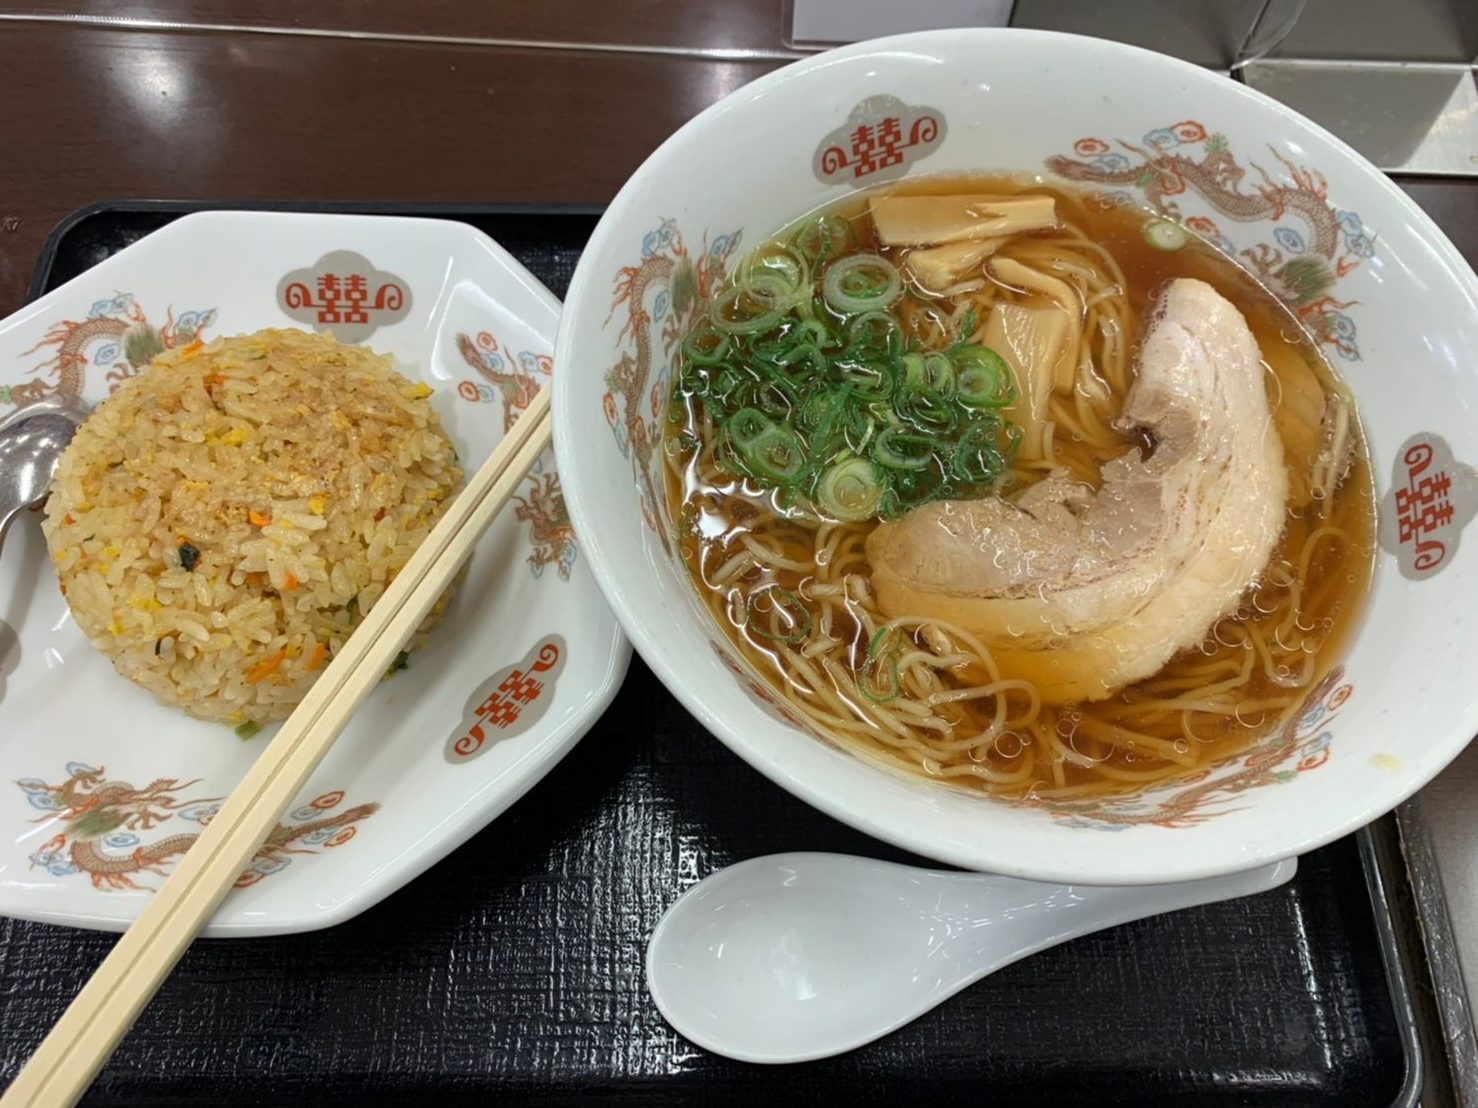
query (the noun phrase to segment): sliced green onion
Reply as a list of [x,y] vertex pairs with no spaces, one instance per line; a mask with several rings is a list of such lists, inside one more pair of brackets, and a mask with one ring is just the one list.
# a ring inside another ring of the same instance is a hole
[[847,220],[837,215],[824,215],[807,222],[792,236],[792,244],[815,266],[843,253],[850,238],[850,226]]
[[864,312],[848,320],[847,331],[849,340],[854,347],[869,348],[886,345],[889,336],[898,330],[898,321],[886,311],[873,310]]
[[710,383],[708,394],[710,398],[726,400],[731,397],[744,378],[736,368],[729,365],[714,367],[715,371],[708,374],[708,379]]
[[728,336],[714,327],[710,321],[703,320],[684,338],[682,345],[683,354],[689,363],[696,366],[707,366],[720,364],[728,353],[731,343]]
[[740,283],[759,290],[759,299],[776,298],[792,303],[809,288],[811,282],[809,264],[797,249],[783,243],[772,243],[752,253],[743,265]]
[[853,454],[864,457],[868,452],[872,441],[879,429],[876,419],[864,409],[855,408],[847,413],[843,436],[846,449]]
[[1016,394],[1013,376],[1007,363],[997,352],[981,345],[965,345],[955,349],[950,353],[957,371],[956,394],[960,402],[969,407],[993,408],[1006,406],[1014,402]]
[[833,465],[823,474],[817,487],[817,503],[828,515],[846,522],[860,522],[876,514],[883,490],[871,462],[862,457],[850,457]]
[[821,349],[836,345],[838,338],[819,320],[810,318],[801,321],[797,329],[802,339]]
[[946,399],[954,395],[956,384],[955,367],[949,356],[940,352],[930,352],[924,354],[914,353],[906,355],[902,358],[904,389],[924,394],[932,398]]
[[830,363],[819,348],[809,343],[801,343],[792,347],[776,359],[779,364],[789,367],[794,367],[799,372],[793,372],[791,377],[820,379],[825,375]]
[[978,484],[992,479],[1005,469],[1005,460],[994,446],[998,429],[990,419],[982,419],[970,425],[956,443],[950,462],[950,471],[959,480],[972,484]]
[[781,365],[778,360],[779,355],[762,355],[755,353],[748,361],[752,379],[765,383],[772,382],[778,384],[788,392],[793,392],[798,383],[787,367]]
[[238,738],[244,741],[248,740],[252,738],[262,730],[261,725],[255,721],[247,721],[234,727],[234,732]]
[[958,331],[958,337],[956,345],[951,348],[951,353],[968,343],[969,338],[974,332],[978,320],[973,306],[966,309]]
[[845,384],[837,391],[813,392],[801,404],[796,413],[794,421],[796,426],[807,433],[810,443],[823,449],[838,429],[841,417],[848,404],[852,389],[851,384]]
[[847,410],[853,388],[852,384],[844,384],[838,391],[829,395],[816,423],[813,441],[826,450],[834,437],[841,429],[840,425]]
[[834,309],[845,314],[864,312],[888,307],[901,294],[903,285],[897,268],[880,256],[872,254],[853,254],[835,261],[827,268],[823,281],[823,294],[828,304]]
[[896,470],[920,470],[926,468],[937,454],[946,447],[935,438],[910,432],[899,426],[893,426],[880,431],[872,445],[872,457],[879,465]]
[[716,298],[710,310],[709,317],[712,325],[720,331],[733,335],[758,333],[770,330],[782,319],[789,305],[760,299],[753,294],[753,286],[730,286]]
[[1004,432],[1006,439],[1006,446],[1001,452],[1003,464],[1003,469],[1008,467],[1017,454],[1024,435],[1020,425],[1013,422],[1006,422],[1004,426]]
[[752,405],[780,422],[786,420],[793,415],[795,408],[792,397],[779,380],[765,382],[753,391]]
[[952,436],[961,423],[961,410],[954,402],[945,402],[920,393],[915,393],[903,398],[899,405],[900,415],[917,429],[938,436]]
[[890,366],[882,363],[838,362],[835,367],[842,382],[852,387],[857,397],[866,402],[888,400],[896,391],[896,381]]
[[730,472],[772,493],[776,505],[847,521],[896,516],[932,499],[972,494],[999,477],[1021,436],[1019,429],[992,411],[1011,403],[1015,390],[1008,365],[993,351],[968,341],[975,327],[969,315],[950,346],[929,351],[909,337],[890,307],[901,293],[901,280],[890,262],[876,254],[833,255],[833,243],[850,250],[851,227],[838,216],[808,221],[787,242],[769,243],[747,256],[713,300],[705,317],[681,341],[664,448],[681,460],[696,451],[695,419],[711,420],[720,430],[720,459]]
[[814,391],[803,400],[795,412],[794,423],[796,427],[809,433],[815,431],[826,417],[834,399],[834,394],[828,392]]
[[805,448],[799,437],[789,428],[776,426],[761,435],[751,443],[741,449],[744,459],[756,475],[782,485],[792,484],[805,465]]
[[869,642],[866,657],[869,661],[879,656],[879,647],[883,640],[898,629],[890,624],[885,624],[876,631]]
[[787,311],[792,308],[803,294],[803,290],[792,286],[783,275],[773,272],[760,272],[754,274],[741,284],[751,298],[758,304]]
[[[750,594],[746,602],[745,626],[754,634],[770,640],[789,644],[797,642],[808,636],[812,628],[811,615],[799,598],[790,590],[777,585],[773,585]],[[767,599],[770,605],[770,610],[782,616],[790,625],[790,630],[786,632],[773,631],[760,626],[757,617],[764,614],[761,604]]]
[[1179,224],[1166,220],[1156,219],[1147,223],[1144,228],[1143,235],[1148,244],[1158,250],[1169,252],[1178,251],[1187,245],[1190,237],[1187,231]]
[[[886,652],[875,652],[875,648],[887,632],[896,629],[886,626],[879,630],[869,645],[868,664],[859,678],[857,684],[859,690],[865,698],[875,703],[885,703],[894,699],[899,695],[898,657],[901,645],[896,636],[889,636],[890,644]],[[889,684],[880,693],[875,687],[875,683],[867,674],[867,670],[878,668],[885,665]]]
[[751,445],[763,435],[774,427],[773,421],[761,411],[751,408],[743,408],[733,414],[725,424],[725,431],[737,447],[746,447]]

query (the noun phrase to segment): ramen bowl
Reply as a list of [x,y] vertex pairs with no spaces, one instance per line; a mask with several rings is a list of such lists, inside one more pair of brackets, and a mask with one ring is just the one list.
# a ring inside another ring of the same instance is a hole
[[[1039,32],[979,30],[924,33],[859,44],[801,61],[739,90],[690,121],[641,166],[611,204],[579,262],[560,323],[555,391],[556,449],[571,514],[603,591],[635,646],[664,683],[711,732],[762,774],[823,811],[877,838],[945,863],[1033,879],[1108,884],[1163,882],[1216,875],[1303,853],[1371,821],[1416,791],[1460,751],[1478,728],[1478,638],[1462,621],[1478,587],[1478,554],[1461,540],[1478,504],[1478,280],[1440,231],[1399,189],[1346,145],[1285,107],[1230,80],[1157,54],[1108,42]],[[1155,788],[1071,803],[999,799],[884,767],[812,731],[782,705],[711,619],[676,551],[663,493],[661,431],[681,339],[741,253],[806,213],[888,180],[962,171],[1026,171],[1160,211],[1232,257],[1293,309],[1357,397],[1375,476],[1380,541],[1371,593],[1343,658],[1284,724],[1253,748]]]

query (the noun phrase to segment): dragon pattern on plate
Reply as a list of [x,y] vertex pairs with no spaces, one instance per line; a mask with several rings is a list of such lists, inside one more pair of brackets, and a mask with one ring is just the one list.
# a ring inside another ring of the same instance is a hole
[[[31,807],[45,813],[34,822],[60,821],[60,830],[29,856],[30,865],[59,878],[85,873],[95,888],[102,890],[143,889],[134,879],[141,874],[165,875],[167,863],[189,850],[201,832],[185,831],[144,842],[142,834],[177,818],[204,827],[221,807],[221,798],[180,798],[199,781],[159,777],[143,787],[108,778],[105,768],[72,761],[66,765],[68,777],[56,785],[33,777],[16,781]],[[247,887],[288,866],[294,856],[343,845],[356,835],[354,824],[378,811],[379,803],[359,804],[330,815],[345,799],[342,790],[321,795],[290,813],[286,822],[279,822],[257,851],[249,868],[234,882],[237,888]]]
[[27,379],[13,384],[0,384],[0,406],[23,407],[52,395],[82,396],[89,368],[103,373],[109,393],[148,364],[155,356],[204,336],[205,330],[217,320],[215,308],[187,311],[177,316],[168,308],[164,324],[155,327],[132,293],[120,292],[111,298],[94,302],[84,319],[61,319],[50,325],[38,343],[25,354],[42,358],[27,367]]
[[[516,356],[485,329],[474,336],[458,332],[455,345],[466,365],[477,373],[480,380],[464,379],[457,386],[458,395],[471,403],[501,402],[505,435],[554,372],[551,356],[521,350]],[[537,461],[520,493],[513,498],[517,520],[530,523],[532,552],[527,559],[534,577],[540,577],[548,566],[554,566],[561,580],[569,580],[578,549],[557,473],[541,459]]]

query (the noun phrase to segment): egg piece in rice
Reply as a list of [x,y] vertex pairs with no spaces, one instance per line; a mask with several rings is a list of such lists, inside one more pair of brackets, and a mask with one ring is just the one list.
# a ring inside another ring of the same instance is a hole
[[[121,674],[192,715],[246,729],[287,716],[441,516],[464,476],[429,398],[431,389],[396,372],[390,357],[319,334],[276,328],[164,352],[98,406],[63,453],[42,526],[63,591],[78,625]],[[448,592],[418,630],[407,649],[418,647],[449,601]]]

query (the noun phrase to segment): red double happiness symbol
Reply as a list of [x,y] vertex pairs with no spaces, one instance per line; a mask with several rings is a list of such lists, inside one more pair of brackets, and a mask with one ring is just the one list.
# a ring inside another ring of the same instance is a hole
[[1403,575],[1416,580],[1431,576],[1449,564],[1456,550],[1463,527],[1478,514],[1478,471],[1455,458],[1449,444],[1439,435],[1422,432],[1409,438],[1400,448],[1393,463],[1391,486],[1378,515],[1380,545],[1395,556]]
[[330,272],[317,276],[315,290],[311,290],[303,282],[294,282],[285,290],[284,301],[289,308],[313,308],[316,312],[316,321],[321,324],[342,323],[369,323],[369,312],[396,311],[403,306],[404,293],[400,285],[392,282],[381,284],[375,289],[372,304],[370,298],[370,288],[364,276],[358,273],[340,274]]
[[278,282],[277,303],[287,315],[318,330],[332,329],[338,338],[351,342],[362,341],[379,328],[399,321],[409,314],[412,299],[409,285],[396,275],[376,268],[368,259],[354,251],[340,250],[324,255],[313,266],[291,271]]
[[813,161],[813,171],[819,179],[829,183],[846,180],[858,180],[878,175],[884,177],[901,175],[912,162],[932,152],[943,140],[946,130],[944,115],[936,109],[907,105],[895,96],[876,96],[864,100],[851,111],[845,124],[826,135],[816,149]]
[[509,738],[532,727],[548,708],[553,699],[553,686],[565,660],[566,646],[562,636],[552,635],[536,644],[524,659],[497,672],[478,686],[466,703],[458,728],[448,739],[444,749],[444,758],[455,764],[468,761],[484,752],[495,740]]

